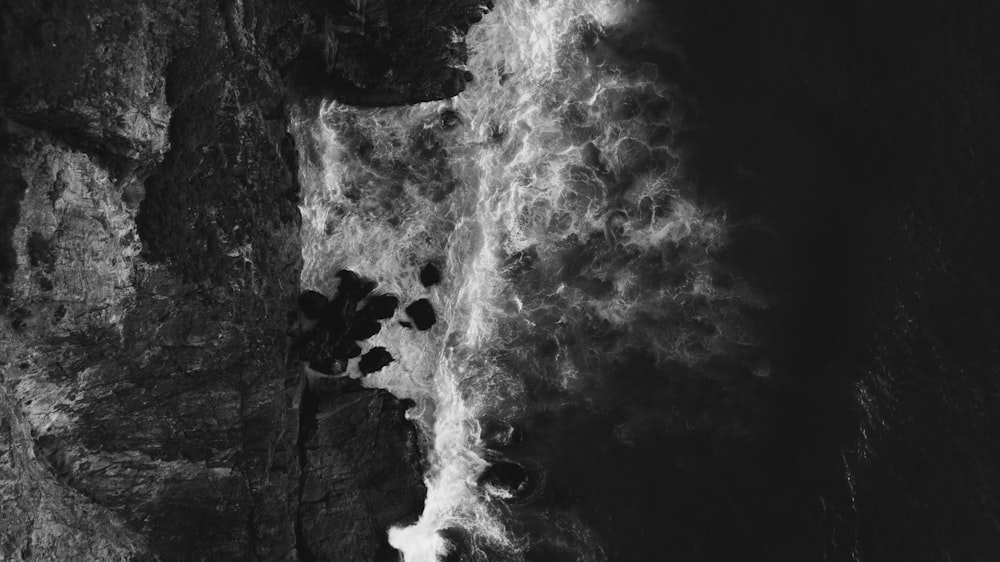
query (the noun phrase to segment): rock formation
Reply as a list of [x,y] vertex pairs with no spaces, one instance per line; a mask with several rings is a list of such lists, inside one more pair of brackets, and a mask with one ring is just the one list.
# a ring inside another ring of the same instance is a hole
[[403,103],[456,94],[469,78],[455,67],[465,54],[451,38],[482,14],[477,3],[372,1],[359,10],[350,2],[226,0],[104,1],[52,0],[4,4],[0,14],[0,376],[0,560],[392,560],[384,535],[387,525],[417,516],[424,493],[415,434],[403,415],[406,406],[387,394],[353,385],[331,388],[319,399],[308,399],[300,369],[286,362],[288,312],[295,309],[301,265],[295,147],[288,130],[288,108],[303,94],[339,97],[350,103]]
[[437,317],[432,304],[425,298],[421,298],[406,307],[405,311],[412,321],[418,330],[428,330],[436,323]]

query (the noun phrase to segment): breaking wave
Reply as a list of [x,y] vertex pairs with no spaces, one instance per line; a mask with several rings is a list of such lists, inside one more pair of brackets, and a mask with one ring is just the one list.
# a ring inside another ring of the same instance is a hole
[[[621,51],[637,4],[597,0],[504,0],[468,33],[469,69],[475,78],[466,91],[451,100],[400,108],[366,109],[326,101],[315,115],[300,115],[295,124],[302,164],[303,287],[329,294],[335,286],[334,272],[346,268],[361,272],[406,301],[428,297],[441,320],[431,331],[414,331],[395,322],[365,344],[389,348],[397,361],[365,381],[418,403],[409,414],[422,430],[429,459],[425,512],[414,525],[390,529],[390,541],[409,562],[431,562],[457,548],[469,559],[521,559],[534,541],[544,541],[583,560],[603,560],[602,549],[584,524],[567,512],[535,513],[545,530],[529,535],[516,530],[511,505],[530,502],[546,485],[542,461],[506,459],[502,452],[527,413],[568,403],[587,405],[608,364],[638,350],[660,364],[695,369],[716,357],[754,343],[740,310],[763,305],[740,278],[719,264],[714,255],[727,245],[730,229],[724,211],[701,202],[684,173],[684,155],[675,139],[690,124],[692,100],[661,76],[657,65]],[[428,261],[442,267],[443,283],[425,289],[417,271]]]

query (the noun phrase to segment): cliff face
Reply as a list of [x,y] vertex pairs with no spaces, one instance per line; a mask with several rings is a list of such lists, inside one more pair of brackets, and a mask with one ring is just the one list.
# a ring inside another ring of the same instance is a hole
[[[303,386],[297,366],[286,364],[288,313],[295,305],[300,268],[295,150],[288,132],[289,82],[300,92],[351,97],[355,102],[396,103],[454,93],[455,54],[432,33],[403,72],[401,49],[418,35],[394,18],[392,5],[372,2],[362,13],[333,3],[289,2],[279,7],[249,0],[149,2],[50,0],[3,7],[0,64],[3,127],[0,146],[0,560],[392,560],[383,532],[389,523],[418,516],[424,493],[413,427],[403,417],[404,406],[389,395],[355,386],[324,391],[309,432],[299,431]],[[446,18],[435,30],[463,30],[475,4],[435,3],[417,21]],[[371,61],[365,44],[376,44],[385,56]],[[415,82],[409,73],[422,68],[430,78]]]

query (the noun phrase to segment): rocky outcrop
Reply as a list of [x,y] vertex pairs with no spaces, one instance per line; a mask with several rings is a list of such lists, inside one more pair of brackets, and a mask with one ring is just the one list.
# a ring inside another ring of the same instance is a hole
[[492,6],[492,0],[439,0],[432,2],[413,2],[406,0],[371,0],[356,2],[348,0],[337,2],[312,2],[312,26],[307,29],[305,44],[290,69],[291,82],[297,90],[308,93],[322,93],[353,105],[378,106],[402,105],[450,97],[461,92],[474,77],[463,67],[466,60],[466,46],[460,39]]
[[399,555],[388,543],[387,530],[393,524],[412,524],[422,511],[426,492],[421,477],[421,459],[415,427],[403,417],[407,405],[383,390],[373,393],[353,380],[342,378],[322,381],[308,391],[300,444],[303,463],[302,467],[298,527],[300,560],[364,560],[396,562]]
[[[467,17],[458,4],[436,3],[421,9],[369,3],[362,24],[335,23],[353,15],[326,3],[304,1],[270,5],[251,0],[143,2],[53,0],[0,7],[0,78],[0,315],[0,560],[390,560],[384,533],[389,524],[418,515],[423,491],[416,440],[401,403],[385,393],[364,389],[355,383],[308,396],[297,364],[286,364],[287,313],[295,307],[300,267],[295,149],[287,131],[288,81],[301,80],[320,35],[332,59],[324,59],[320,93],[345,86],[356,102],[369,93],[373,104],[440,97],[460,87],[443,79],[455,61],[452,23]],[[371,60],[370,41],[390,60],[388,71]],[[411,24],[440,21],[424,39]],[[410,59],[418,62],[409,71],[395,70]]]

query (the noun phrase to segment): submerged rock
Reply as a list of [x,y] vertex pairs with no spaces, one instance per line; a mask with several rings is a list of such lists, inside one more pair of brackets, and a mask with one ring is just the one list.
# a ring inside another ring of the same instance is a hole
[[437,321],[436,314],[433,307],[428,299],[422,298],[407,306],[405,310],[407,314],[412,320],[417,329],[422,331],[430,329]]
[[479,419],[480,429],[480,438],[484,445],[488,448],[497,450],[502,449],[523,440],[523,431],[519,428],[508,422],[498,418],[490,417]]
[[444,539],[446,551],[440,562],[464,562],[471,559],[473,553],[472,538],[468,531],[459,527],[450,527],[437,532]]
[[523,498],[531,491],[530,480],[528,472],[524,467],[513,461],[502,460],[494,463],[484,470],[477,480],[477,484],[489,495],[503,499],[516,499]]
[[451,109],[445,109],[440,114],[440,120],[442,128],[446,130],[449,130],[454,128],[461,124],[461,118],[455,110]]

